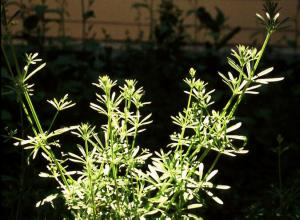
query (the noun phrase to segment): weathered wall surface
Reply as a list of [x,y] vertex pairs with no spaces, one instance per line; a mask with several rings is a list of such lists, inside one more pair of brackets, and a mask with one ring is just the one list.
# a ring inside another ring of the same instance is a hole
[[[153,11],[153,17],[152,22],[157,22],[158,18],[158,6],[161,0],[95,0],[93,4],[88,9],[88,1],[84,0],[85,11],[90,9],[94,11],[95,17],[88,20],[87,25],[92,27],[89,37],[94,34],[97,39],[103,39],[108,37],[112,40],[122,41],[128,38],[135,39],[139,37],[141,32],[143,33],[141,40],[148,41],[151,20],[149,11],[142,8],[138,10],[131,5],[138,2],[147,3]],[[240,26],[243,30],[233,38],[229,43],[250,43],[256,38],[260,38],[257,34],[253,39],[253,35],[260,30],[256,20],[255,13],[258,12],[262,13],[262,0],[174,0],[174,2],[182,11],[185,18],[186,31],[190,36],[190,41],[200,43],[208,38],[207,33],[203,30],[197,32],[197,22],[195,17],[186,15],[189,10],[202,6],[215,15],[215,7],[219,7],[228,19],[227,21],[228,27]],[[299,47],[300,39],[299,35],[300,27],[299,0],[280,0],[281,12],[282,16],[286,16],[290,17],[289,28],[283,32],[279,33],[272,39],[272,43],[280,45],[286,45],[286,39],[296,42]],[[59,2],[66,2],[64,9],[68,12],[68,16],[65,16],[65,35],[80,39],[82,36],[82,0],[44,0],[50,9],[59,8]],[[59,36],[59,24],[52,22],[47,25],[48,29],[47,36]],[[24,3],[28,7],[32,7],[36,4],[40,4],[42,0],[18,0]],[[47,18],[60,18],[57,14],[48,13]],[[9,11],[14,11],[11,7]]]

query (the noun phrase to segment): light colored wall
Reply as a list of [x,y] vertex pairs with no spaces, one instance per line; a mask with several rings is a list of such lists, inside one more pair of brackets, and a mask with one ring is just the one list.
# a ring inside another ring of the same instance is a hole
[[[149,15],[146,10],[140,9],[141,16],[139,21],[135,20],[138,14],[137,10],[132,7],[133,3],[140,2],[145,2],[152,3],[155,14],[155,20],[158,20],[158,6],[161,0],[95,0],[91,7],[97,17],[89,20],[88,25],[92,25],[92,30],[91,34],[95,34],[97,39],[104,39],[103,28],[112,40],[122,41],[129,36],[132,40],[138,38],[140,31],[143,31],[143,40],[146,41],[149,35]],[[255,17],[256,12],[262,13],[262,0],[174,0],[174,3],[186,14],[188,10],[203,6],[208,10],[214,14],[215,7],[219,7],[224,13],[228,19],[228,27],[240,26],[243,30],[233,38],[230,43],[251,43],[253,40],[252,35],[260,29]],[[280,0],[281,12],[282,16],[287,16],[291,18],[288,29],[283,32],[276,34],[272,41],[274,44],[285,45],[284,37],[293,41],[297,40],[299,45],[300,39],[299,35],[300,25],[300,16],[297,10],[300,4],[300,0]],[[81,0],[66,0],[67,4],[66,11],[70,14],[66,18],[65,27],[66,35],[81,39],[82,30],[81,17]],[[187,26],[187,31],[193,40],[200,43],[209,38],[204,31],[195,32],[195,19],[191,16],[184,19]],[[57,23],[51,23],[49,26],[48,36],[57,36],[59,27]],[[47,0],[46,2],[49,8],[58,8],[58,1],[64,0]],[[29,7],[41,2],[41,0],[23,0],[22,2]],[[51,18],[58,18],[58,15],[52,15]],[[296,25],[296,19],[299,23]],[[258,34],[255,38],[259,38]],[[85,1],[86,6],[88,1]]]

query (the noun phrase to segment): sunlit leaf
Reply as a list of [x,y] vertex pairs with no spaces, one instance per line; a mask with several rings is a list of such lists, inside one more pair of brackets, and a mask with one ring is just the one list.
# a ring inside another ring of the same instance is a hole
[[226,133],[229,133],[235,130],[236,130],[241,127],[242,123],[240,122],[236,124],[228,128],[227,127]]
[[203,204],[196,203],[194,204],[188,205],[187,208],[190,209],[194,209],[199,208],[203,206]]
[[44,63],[42,64],[35,69],[34,71],[30,72],[30,75],[29,73],[23,81],[24,82],[25,82],[30,78],[36,73],[46,66],[46,63]]
[[208,181],[214,177],[218,172],[218,170],[216,170],[212,171],[206,178],[205,181]]

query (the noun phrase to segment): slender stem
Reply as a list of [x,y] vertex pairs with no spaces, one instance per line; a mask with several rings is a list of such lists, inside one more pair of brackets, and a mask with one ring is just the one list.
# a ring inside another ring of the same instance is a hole
[[[51,149],[48,150],[44,145],[40,145],[43,150],[55,164],[57,167],[61,175],[63,181],[66,187],[69,189],[69,184],[65,176],[66,175],[68,176],[69,180],[73,181],[72,177],[69,175],[67,173],[65,169],[57,160],[54,154]],[[37,115],[35,111],[29,95],[27,91],[24,91],[24,95],[31,111],[31,113],[35,122],[35,123],[37,126],[40,134],[42,134],[44,133],[38,119]],[[36,136],[38,136],[38,132],[35,130],[32,119],[31,118],[25,105],[23,103],[23,108],[26,114],[28,119],[32,126],[33,132],[34,132]]]
[[2,43],[1,42],[1,46],[2,52],[4,56],[5,61],[7,65],[9,72],[11,75],[11,76],[13,80],[14,76],[9,60],[8,62],[8,58],[6,52]]
[[38,134],[38,133],[35,128],[34,124],[31,118],[27,109],[26,105],[22,102],[22,106],[28,121],[29,121],[30,124],[33,132],[34,132],[35,136],[39,135]]
[[[187,152],[182,158],[182,145],[181,141],[183,138],[185,131],[186,127],[184,126],[183,125],[181,132],[178,143],[177,142],[176,150],[173,152],[178,152],[178,148],[181,147],[180,154],[181,170],[183,168],[183,164],[184,160],[187,156]],[[189,92],[189,96],[187,106],[187,111],[190,107],[192,96],[192,91],[194,87],[191,87]],[[167,184],[174,180],[171,177],[162,188],[158,193],[157,191],[157,195],[161,195],[167,186]],[[188,112],[186,112],[185,118],[185,122],[187,120]],[[174,164],[175,155],[173,155],[172,162],[173,161]],[[186,175],[189,176],[193,173],[191,172],[190,172]],[[148,210],[154,205],[150,204],[150,207],[149,205]],[[172,198],[172,202],[175,198],[175,194]],[[190,146],[188,150],[190,150],[191,146]],[[206,155],[208,152],[209,151],[206,151]],[[195,171],[195,166],[194,169]]]
[[85,141],[86,158],[86,165],[88,176],[89,185],[90,189],[90,193],[92,202],[93,218],[95,220],[96,218],[96,210],[95,201],[93,185],[92,175],[92,171],[90,165],[90,159],[88,143],[87,136],[84,141]]
[[108,112],[107,115],[108,119],[107,123],[106,140],[106,149],[109,149],[110,147],[111,153],[111,166],[113,177],[116,193],[117,209],[118,207],[118,209],[116,214],[119,220],[118,212],[120,209],[118,191],[118,187],[117,178],[118,168],[115,163],[114,138],[113,133],[112,120],[114,116],[113,113],[113,103],[111,99],[110,93],[110,89],[106,88],[104,91],[107,98],[106,102],[107,112]]
[[207,172],[207,175],[209,175],[209,172],[210,174],[216,165],[221,155],[221,154],[219,151],[218,153],[214,160],[212,164]]
[[[182,125],[181,133],[179,137],[179,140],[177,144],[175,152],[178,152],[178,148],[180,147],[180,157],[181,167],[183,167],[182,152],[182,140],[184,137],[186,126],[185,124],[183,127]],[[185,122],[186,122],[188,114],[189,114],[188,111],[190,107],[192,96],[192,92],[193,88],[192,85],[189,92],[189,96],[186,110],[185,118]],[[174,161],[175,155],[172,155],[174,156],[173,159]]]
[[68,174],[67,173],[67,172],[63,166],[58,162],[54,154],[51,150],[48,150],[45,146],[41,145],[41,147],[43,150],[50,158],[55,164],[59,171],[65,186],[66,186],[69,191],[69,184],[66,178],[66,175],[70,181],[74,181],[72,177]]
[[[191,140],[191,142],[185,154],[184,155],[183,160],[184,162],[186,158],[189,154],[191,150],[194,146],[194,142],[192,142],[196,139],[195,138],[194,136]],[[199,149],[197,148],[194,152],[198,151],[199,153]],[[192,155],[191,158],[193,157]]]
[[232,94],[231,98],[229,100],[225,106],[222,112],[222,115],[225,116],[229,107],[230,107],[233,101],[236,97],[236,94]]
[[[127,134],[127,133],[128,127],[127,129],[128,120],[127,113],[131,112],[130,111],[131,102],[131,98],[130,96],[128,100],[125,100],[125,105],[124,110],[125,116],[124,121],[125,131],[123,131]],[[126,145],[129,146],[129,142],[128,137],[126,134]]]
[[[272,33],[270,32],[268,32],[263,44],[263,45],[259,53],[260,53],[258,59],[257,59],[253,68],[250,74],[251,79],[255,73],[258,66],[263,55],[267,45],[270,39]],[[247,89],[251,83],[250,80],[244,87],[242,92],[239,96],[231,111],[229,115],[229,117],[232,117],[240,103]]]
[[47,131],[47,133],[49,133],[57,117],[59,113],[59,111],[57,111],[54,116],[54,118],[53,118],[49,127]]
[[31,101],[30,97],[27,91],[25,89],[24,94],[25,98],[29,107],[31,111],[31,113],[35,122],[40,133],[44,133],[40,123],[37,115],[33,105]]
[[259,55],[258,59],[257,59],[253,69],[252,72],[251,76],[253,76],[256,71],[257,68],[263,55],[267,45],[269,41],[272,34],[272,32],[268,32],[263,44],[263,45],[260,51],[260,55]]
[[[131,94],[128,99],[127,101],[125,98],[125,108],[124,106],[125,120],[124,118],[125,122],[125,131],[124,131],[127,135],[128,126],[127,128],[128,120],[127,113],[131,112],[130,111],[131,103],[131,98],[132,100]],[[136,126],[132,142],[130,149],[127,149],[131,152],[132,149],[134,149],[136,139],[137,135],[138,126]],[[130,164],[126,170],[126,175],[127,177],[132,168],[132,164]],[[129,194],[133,196],[133,199],[135,205],[136,203],[136,198],[135,193],[130,192]],[[137,119],[135,120],[139,120],[140,113],[139,112],[139,108],[137,108],[136,113]],[[129,146],[128,134],[127,136],[126,134],[126,147]],[[130,183],[133,188],[133,178],[131,174],[130,176]],[[126,202],[129,202],[129,200],[127,196],[128,201]],[[132,189],[128,189],[129,191]]]
[[[58,169],[61,175],[63,181],[67,188],[69,189],[69,185],[65,177],[66,173],[70,180],[73,180],[70,175],[68,175],[66,171],[57,160],[54,154],[50,149],[48,150],[45,146],[41,145],[42,150],[48,155],[50,159],[54,162]],[[25,113],[27,117],[28,120],[32,126],[32,129],[36,136],[38,136],[38,133],[35,128],[32,120],[24,103],[22,105]],[[29,103],[31,103],[32,105],[30,98],[27,93]],[[36,120],[38,121],[37,117],[33,119],[36,121]],[[43,133],[43,131],[40,131],[40,133]],[[26,94],[26,92],[23,93]],[[34,113],[34,108],[33,111]],[[26,98],[26,95],[25,96]]]
[[[268,32],[265,39],[261,49],[260,52],[258,59],[257,59],[253,68],[250,75],[251,79],[253,77],[259,64],[264,52],[269,41],[271,36],[272,32]],[[239,95],[237,100],[231,110],[228,116],[230,118],[232,118],[238,107],[241,101],[244,96],[247,89],[251,83],[251,81],[248,81],[246,85],[244,86],[243,90],[240,95]],[[209,171],[212,171],[217,163],[221,155],[221,151],[219,151],[217,155],[209,169]],[[206,173],[209,174],[209,173],[210,172]]]
[[[12,54],[14,61],[16,70],[18,75],[21,76],[21,70],[20,72],[19,64],[16,57],[16,52],[14,47],[12,43],[12,40],[10,32],[8,28],[6,16],[6,10],[5,6],[6,2],[2,5],[1,3],[1,18],[3,18],[3,24],[7,39],[9,45],[12,52]],[[24,181],[25,171],[26,169],[24,165],[24,150],[22,147],[21,152],[21,169],[19,181],[20,181],[20,185],[19,189],[20,191],[20,195],[18,198],[16,212],[16,216],[15,214],[16,219],[20,219],[19,218],[22,213],[22,207],[23,193]],[[10,73],[12,82],[15,83],[15,77],[10,63],[8,59],[6,51],[4,48],[4,42],[3,35],[1,35],[1,48],[9,73]],[[23,102],[22,97],[17,97],[21,99],[20,104],[20,111],[21,129],[22,133],[21,136],[23,139],[24,133],[24,124],[22,111],[22,107],[24,106],[26,111],[25,113],[28,119],[30,119],[28,112]],[[31,122],[32,126],[34,132],[36,132],[32,123],[32,121],[28,120]]]
[[[134,149],[137,136],[138,132],[138,126],[135,126],[135,130],[132,143],[131,149]],[[139,120],[140,115],[139,108],[137,108],[136,112],[137,120]]]
[[[22,97],[20,97],[21,101],[21,105],[29,122],[36,137],[40,134],[44,133],[33,105],[27,90],[26,91],[26,87],[22,92],[24,96],[28,106],[30,110],[31,116],[24,102],[23,101]],[[73,180],[70,175],[66,172],[65,168],[59,163],[51,149],[47,149],[46,145],[42,143],[39,147],[45,152],[50,159],[54,162],[60,173],[63,181],[66,187],[69,189],[69,184],[65,176],[68,176],[69,180]],[[7,25],[5,25],[5,29],[8,35],[8,41],[12,54],[16,70],[20,80],[24,79],[24,75],[22,78],[22,73],[20,70],[19,64],[17,59],[16,52],[14,46],[12,42],[11,36],[7,27]],[[12,77],[14,77],[12,70],[5,51],[1,41],[1,47],[7,64]],[[18,207],[17,212],[17,216],[18,218],[20,208]],[[6,21],[5,13],[4,11],[4,16]],[[36,131],[35,125],[37,126],[37,130]],[[23,124],[23,120],[22,118],[22,122]]]
[[[27,167],[24,162],[25,162],[24,157],[25,157],[24,153],[24,149],[22,147],[21,149],[21,156],[20,158],[21,170],[19,179],[20,183],[20,197],[18,197],[17,207],[16,212],[16,219],[19,219],[20,212],[22,212],[21,209],[22,202],[23,198],[22,194],[24,186],[24,180],[25,176],[26,168]],[[20,115],[21,127],[21,137],[23,140],[24,136],[24,121],[23,117],[22,104],[24,103],[20,103],[19,108]]]

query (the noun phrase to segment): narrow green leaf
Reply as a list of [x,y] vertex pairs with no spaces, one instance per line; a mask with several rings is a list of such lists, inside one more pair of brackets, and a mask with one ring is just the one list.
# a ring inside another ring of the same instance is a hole
[[209,174],[205,180],[206,181],[208,181],[214,177],[218,172],[218,170],[215,170],[213,171]]
[[188,205],[187,207],[188,209],[192,209],[199,208],[203,206],[203,204],[195,203],[196,204]]
[[243,69],[242,71],[241,67],[238,66],[231,58],[227,58],[228,60],[228,64],[238,72],[241,73],[243,73]]
[[263,71],[262,71],[256,75],[257,78],[265,75],[268,74],[273,71],[273,69],[275,68],[271,67],[269,68],[268,68]]
[[30,78],[36,73],[46,66],[46,63],[44,63],[39,66],[26,77],[23,81],[24,82],[25,82]]
[[155,169],[152,165],[148,165],[148,167],[150,171],[151,172],[148,171],[147,173],[155,180],[159,183],[160,181],[160,179]]
[[53,177],[47,173],[42,172],[38,174],[40,175],[39,176],[43,178],[48,178]]
[[219,198],[215,196],[214,195],[212,192],[206,190],[207,195],[211,197],[216,203],[217,201],[217,203],[222,205],[223,203],[223,201]]
[[233,139],[241,140],[246,141],[247,140],[246,136],[238,135],[227,135],[228,138]]
[[216,189],[221,189],[226,190],[232,188],[230,186],[226,185],[218,185],[217,184]]
[[255,82],[263,84],[268,84],[270,82],[274,82],[281,81],[285,78],[283,77],[280,77],[276,78],[271,78],[259,79],[255,81]]
[[202,180],[203,175],[203,171],[204,167],[203,163],[200,163],[199,168],[198,166],[199,172],[199,180]]
[[240,122],[230,127],[226,130],[226,133],[229,133],[235,130],[236,130],[241,127],[242,123]]

